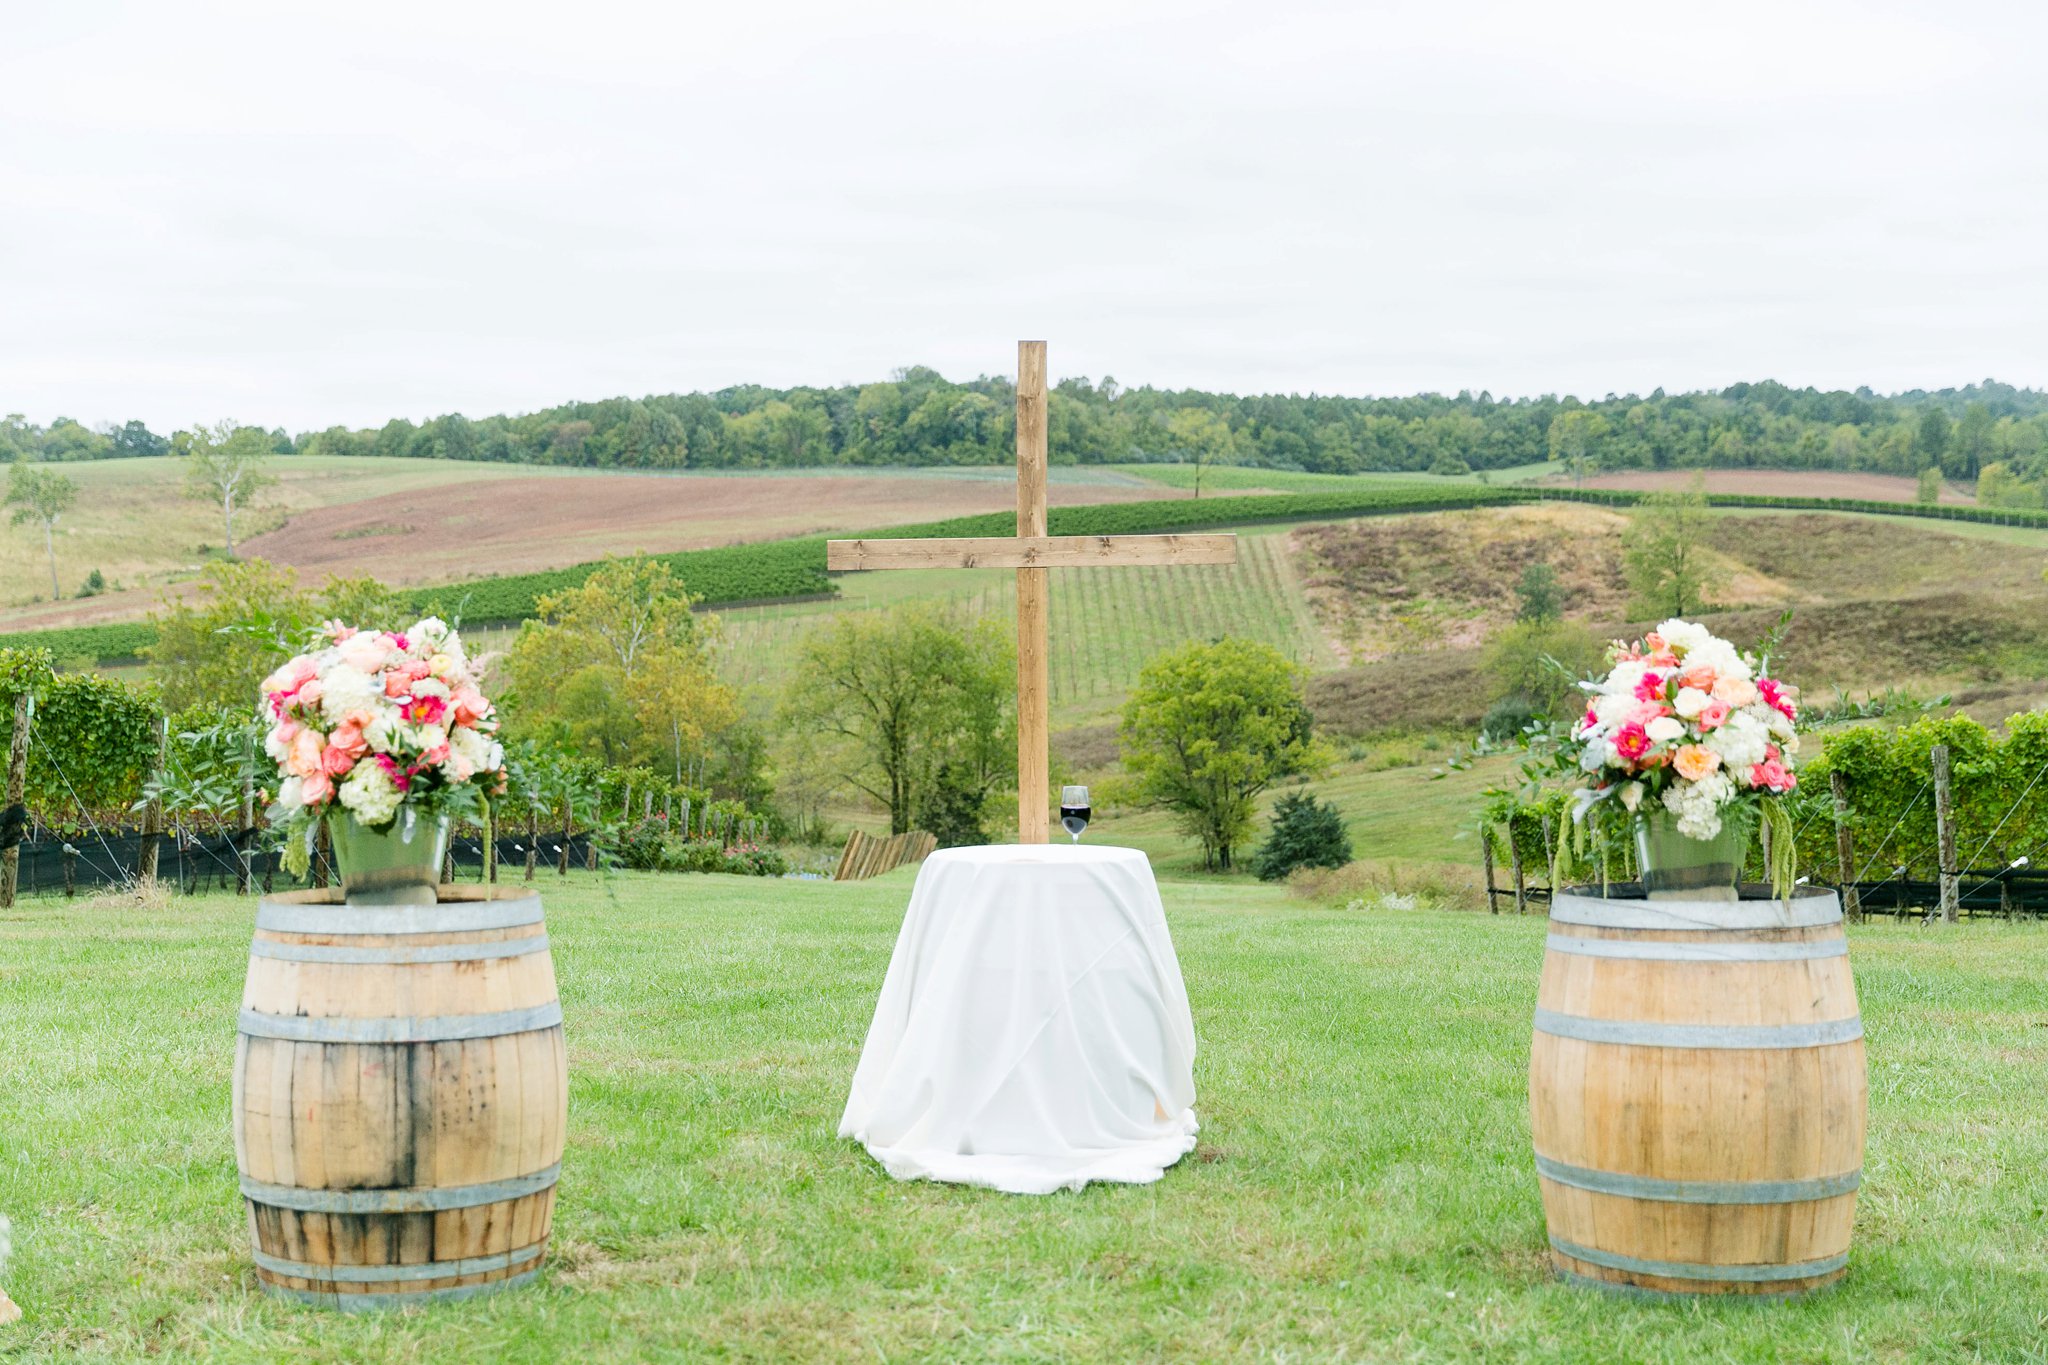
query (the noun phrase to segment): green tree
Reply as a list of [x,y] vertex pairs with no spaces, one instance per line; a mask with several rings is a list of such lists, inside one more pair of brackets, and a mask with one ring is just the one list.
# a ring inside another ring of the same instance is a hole
[[1684,617],[1701,609],[1708,586],[1709,562],[1704,541],[1711,519],[1702,485],[1696,478],[1692,487],[1682,492],[1651,495],[1639,503],[1624,538],[1624,566],[1635,610],[1654,618]]
[[1204,408],[1183,408],[1174,412],[1168,422],[1168,437],[1174,449],[1195,464],[1194,498],[1199,499],[1205,466],[1228,459],[1235,449],[1234,437],[1228,425],[1214,413]]
[[536,605],[539,619],[526,622],[505,661],[508,717],[556,733],[577,748],[615,766],[644,762],[671,771],[680,784],[685,763],[702,755],[708,743],[739,721],[738,699],[732,688],[718,679],[709,652],[718,630],[717,618],[693,613],[692,600],[667,564],[644,556],[608,559],[579,586],[543,597]]
[[256,560],[209,565],[199,600],[167,599],[152,619],[158,638],[144,651],[162,688],[166,707],[174,712],[193,707],[223,708],[246,712],[258,705],[258,684],[280,664],[305,647],[308,636],[322,621],[335,618],[363,629],[401,629],[413,619],[405,600],[373,578],[333,579],[311,592],[301,586],[293,569]]
[[904,833],[939,794],[933,792],[943,769],[953,790],[943,798],[954,806],[978,793],[981,800],[1015,777],[1014,647],[1001,624],[984,619],[965,626],[921,603],[885,612],[841,615],[814,629],[804,641],[781,702],[780,721],[800,743],[797,760],[830,768],[844,785],[869,795],[888,809],[892,833]]
[[1352,861],[1352,845],[1336,805],[1320,801],[1311,793],[1301,792],[1282,795],[1275,803],[1268,838],[1254,854],[1252,871],[1263,881],[1279,880],[1300,867],[1337,868]]
[[1951,422],[1945,411],[1937,405],[1929,404],[1922,410],[1915,433],[1915,452],[1923,463],[1940,466],[1948,452],[1951,434]]
[[1591,629],[1577,622],[1554,619],[1518,621],[1490,638],[1482,654],[1481,667],[1490,684],[1492,698],[1496,703],[1520,699],[1545,716],[1561,717],[1575,712],[1580,695],[1576,683],[1594,670],[1602,660],[1603,644]]
[[1282,777],[1320,770],[1328,760],[1313,740],[1311,718],[1302,695],[1300,670],[1270,645],[1228,637],[1213,643],[1194,643],[1159,656],[1146,665],[1122,715],[1118,738],[1135,799],[1172,811],[1182,831],[1199,842],[1207,869],[1229,870],[1235,848],[1249,837],[1258,795]]
[[174,443],[187,461],[187,494],[206,501],[217,502],[223,515],[226,554],[231,558],[235,555],[234,516],[253,494],[273,481],[266,471],[273,449],[273,437],[256,427],[238,427],[233,421],[227,420],[179,433]]
[[1610,425],[1605,416],[1589,409],[1577,408],[1558,413],[1550,423],[1547,434],[1547,446],[1550,459],[1563,462],[1573,475],[1575,482],[1582,481],[1585,468],[1595,444],[1609,433]]
[[1517,604],[1516,621],[1543,623],[1556,621],[1562,616],[1563,588],[1554,569],[1548,563],[1534,562],[1525,567],[1516,586]]
[[62,597],[54,548],[54,529],[60,517],[74,505],[78,492],[76,482],[56,470],[34,466],[18,460],[11,468],[5,504],[13,508],[12,524],[19,526],[32,522],[40,524],[44,532],[53,600]]
[[1930,505],[1938,503],[1942,489],[1942,469],[1936,465],[1929,465],[1921,470],[1917,478],[1916,503]]

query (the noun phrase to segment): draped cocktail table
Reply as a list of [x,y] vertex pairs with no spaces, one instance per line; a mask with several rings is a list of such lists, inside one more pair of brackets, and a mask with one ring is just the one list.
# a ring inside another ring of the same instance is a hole
[[1025,1195],[1081,1188],[1091,1181],[1150,1183],[1196,1145],[1192,1065],[1197,1045],[1183,981],[1150,865],[1138,850],[1095,846],[1021,845],[947,849],[933,855],[921,868],[861,1056],[838,1133],[857,1140],[895,1177],[972,1184]]

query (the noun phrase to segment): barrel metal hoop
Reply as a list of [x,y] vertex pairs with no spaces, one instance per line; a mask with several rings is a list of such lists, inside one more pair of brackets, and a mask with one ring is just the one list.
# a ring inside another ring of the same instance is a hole
[[1851,1193],[1860,1188],[1861,1168],[1839,1175],[1807,1179],[1778,1181],[1681,1181],[1575,1166],[1538,1155],[1534,1158],[1538,1174],[1558,1184],[1602,1194],[1662,1202],[1731,1205],[1765,1205],[1823,1200]]
[[477,1014],[419,1017],[300,1016],[275,1014],[244,1008],[239,1014],[239,1029],[244,1036],[303,1042],[375,1045],[469,1040],[496,1037],[560,1026],[564,1019],[559,999],[521,1010]]
[[1778,1025],[1726,1025],[1678,1024],[1602,1019],[1560,1013],[1539,1007],[1535,1012],[1534,1026],[1537,1033],[1594,1043],[1675,1048],[1743,1049],[1787,1049],[1817,1047],[1852,1042],[1864,1036],[1860,1015],[1845,1019]]
[[276,1284],[260,1277],[258,1282],[263,1291],[273,1296],[310,1306],[349,1312],[362,1312],[404,1308],[421,1304],[457,1301],[507,1290],[527,1284],[539,1275],[541,1268],[537,1266],[514,1276],[478,1284],[407,1293],[342,1294],[299,1289]]
[[409,965],[506,959],[548,950],[549,942],[545,933],[522,938],[480,943],[445,944],[407,948],[383,948],[287,943],[260,938],[252,940],[251,957],[318,964],[373,965]]
[[282,1259],[258,1250],[252,1252],[257,1266],[274,1274],[335,1283],[389,1283],[464,1277],[522,1266],[542,1255],[547,1244],[543,1241],[513,1251],[457,1260],[407,1264],[366,1265],[320,1264]]
[[1551,934],[1547,938],[1548,949],[1562,954],[1601,958],[1660,961],[1749,962],[1813,960],[1846,957],[1849,949],[1845,938],[1789,942],[1648,941],[1629,939],[1597,939]]
[[1553,900],[1549,914],[1552,922],[1615,929],[1718,931],[1817,927],[1839,924],[1843,918],[1839,900],[1831,893],[1784,900],[1754,900],[1729,903],[1653,901],[1645,899],[1609,899],[1562,894]]
[[1715,1264],[1648,1260],[1582,1247],[1552,1236],[1549,1241],[1553,1249],[1571,1258],[1607,1269],[1674,1279],[1763,1283],[1804,1279],[1830,1274],[1846,1267],[1848,1256],[1846,1252],[1815,1260],[1777,1265],[1757,1264]]
[[287,933],[334,935],[408,935],[512,928],[542,922],[544,914],[539,896],[530,895],[501,900],[414,906],[357,907],[344,904],[299,905],[265,900],[259,905],[255,928]]
[[1811,1294],[1824,1291],[1832,1285],[1803,1286],[1790,1289],[1727,1295],[1711,1289],[1690,1290],[1654,1289],[1615,1280],[1603,1279],[1555,1266],[1554,1271],[1559,1280],[1572,1286],[1594,1290],[1621,1298],[1658,1303],[1695,1302],[1708,1295],[1745,1304],[1767,1304],[1803,1298]]
[[561,1165],[558,1161],[537,1172],[494,1182],[434,1188],[326,1189],[271,1184],[241,1177],[240,1190],[249,1200],[262,1205],[299,1211],[340,1214],[395,1214],[445,1211],[513,1200],[544,1191],[557,1183]]

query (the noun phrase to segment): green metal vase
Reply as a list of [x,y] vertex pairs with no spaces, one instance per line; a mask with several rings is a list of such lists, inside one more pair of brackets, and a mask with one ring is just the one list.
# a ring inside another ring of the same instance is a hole
[[1737,885],[1753,833],[1752,822],[1739,811],[1725,813],[1720,831],[1713,839],[1699,840],[1679,832],[1677,817],[1661,807],[1639,811],[1635,824],[1636,849],[1642,884],[1650,900],[1737,901]]
[[389,826],[378,830],[358,823],[353,817],[339,814],[329,819],[329,831],[346,904],[353,905],[436,905],[441,871],[448,845],[450,822],[446,817],[423,819],[403,808]]

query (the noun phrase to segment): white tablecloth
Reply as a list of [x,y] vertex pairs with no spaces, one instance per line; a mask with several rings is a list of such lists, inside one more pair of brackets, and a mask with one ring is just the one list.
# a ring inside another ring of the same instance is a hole
[[1132,849],[1062,845],[953,848],[932,855],[921,869],[861,1055],[839,1134],[860,1141],[893,1176],[980,1185],[1019,1194],[1043,1194],[1096,1181],[1153,1182],[1195,1145],[1193,1022],[1156,884],[1144,855]]

